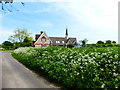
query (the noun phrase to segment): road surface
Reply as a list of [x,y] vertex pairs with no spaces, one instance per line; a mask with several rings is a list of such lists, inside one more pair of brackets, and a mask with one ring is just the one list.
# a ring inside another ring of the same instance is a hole
[[55,88],[59,89],[60,88],[56,86],[49,82],[43,78],[39,76],[33,72],[29,70],[23,65],[17,61],[12,57],[10,53],[12,51],[4,51],[3,53],[2,51],[2,56],[0,54],[0,58],[2,57],[2,88]]

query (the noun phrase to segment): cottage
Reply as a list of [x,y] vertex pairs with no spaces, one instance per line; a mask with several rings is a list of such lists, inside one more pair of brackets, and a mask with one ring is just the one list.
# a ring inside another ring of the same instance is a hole
[[71,38],[73,37],[69,38],[68,37],[68,31],[66,28],[66,36],[64,37],[48,37],[46,33],[42,31],[41,32],[40,34],[36,34],[35,37],[35,43],[34,44],[36,48],[41,48],[51,46],[66,46],[68,44],[73,44],[77,43],[77,42],[76,38]]

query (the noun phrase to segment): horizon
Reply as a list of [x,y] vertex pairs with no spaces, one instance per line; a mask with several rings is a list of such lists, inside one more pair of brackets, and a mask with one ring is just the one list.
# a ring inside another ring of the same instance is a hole
[[[1,21],[0,24],[0,36],[1,36],[0,40],[0,44],[1,44],[5,41],[8,41],[8,36],[12,35],[14,30],[18,29],[17,28],[21,29],[26,28],[29,33],[33,33],[32,34],[33,39],[35,39],[35,34],[39,34],[41,30],[42,31],[45,31],[48,36],[51,37],[64,37],[65,35],[65,30],[67,27],[68,31],[68,37],[76,37],[78,41],[86,38],[87,39],[89,44],[95,43],[100,40],[103,41],[109,40],[118,42],[118,1],[113,0],[109,1],[109,0],[104,1],[96,0],[97,1],[91,0],[92,1],[86,0],[72,0],[64,2],[63,0],[62,1],[58,0],[54,0],[48,1],[40,0],[40,2],[25,2],[25,6],[23,6],[18,2],[14,2],[13,5],[15,9],[10,13],[11,12],[4,13],[2,10],[0,16]],[[16,11],[17,9],[21,11]]]

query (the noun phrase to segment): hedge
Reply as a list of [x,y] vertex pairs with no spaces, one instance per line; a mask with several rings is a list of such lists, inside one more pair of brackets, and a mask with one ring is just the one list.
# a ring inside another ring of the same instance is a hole
[[120,88],[120,81],[119,83],[120,77],[120,61],[118,58],[118,47],[114,47],[98,48],[73,48],[71,49],[63,47],[51,47],[43,48],[39,49],[30,47],[27,47],[23,48],[19,48],[15,50],[12,54],[17,60],[33,70],[41,72],[42,71],[47,74],[48,77],[51,78],[61,84],[65,86],[64,87],[68,89],[71,88]]

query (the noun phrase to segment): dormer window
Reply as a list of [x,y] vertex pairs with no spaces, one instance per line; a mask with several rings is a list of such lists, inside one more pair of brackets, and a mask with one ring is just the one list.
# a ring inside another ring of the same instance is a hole
[[46,38],[44,37],[42,37],[41,41],[44,42],[46,41]]

